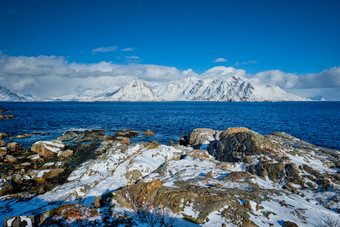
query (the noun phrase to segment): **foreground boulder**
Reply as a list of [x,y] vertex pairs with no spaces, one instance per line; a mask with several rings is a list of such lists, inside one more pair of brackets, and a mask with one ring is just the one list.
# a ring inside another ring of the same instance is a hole
[[193,130],[192,130],[190,134],[188,136],[188,143],[193,146],[205,144],[208,144],[215,139],[214,134],[215,136],[215,131],[209,128],[197,128]]
[[22,227],[20,226],[31,227],[36,226],[35,220],[33,215],[29,215],[31,216],[20,216],[10,217],[6,218],[4,223],[4,227]]
[[0,140],[0,147],[2,147],[6,145],[6,142],[2,140]]
[[23,146],[22,145],[15,142],[11,142],[13,143],[9,143],[7,146],[7,149],[9,153],[13,153],[23,149]]
[[5,138],[9,136],[5,133],[1,132],[0,135],[0,140],[4,139]]
[[220,134],[220,138],[217,149],[217,159],[220,161],[224,161],[235,162],[240,161],[243,157],[251,155],[269,155],[272,150],[277,147],[275,143],[268,139],[264,136],[246,128],[230,128]]
[[33,144],[31,149],[34,153],[35,152],[44,157],[54,156],[61,152],[65,146],[62,142],[56,141],[40,141]]

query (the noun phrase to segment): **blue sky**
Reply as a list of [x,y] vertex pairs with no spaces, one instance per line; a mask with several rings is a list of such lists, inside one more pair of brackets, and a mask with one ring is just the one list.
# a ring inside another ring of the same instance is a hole
[[0,0],[0,51],[7,56],[61,56],[68,62],[92,64],[104,61],[122,65],[134,63],[175,67],[179,70],[193,69],[196,73],[201,73],[215,66],[228,66],[244,69],[248,73],[253,74],[276,69],[288,73],[303,74],[316,73],[340,66],[340,1],[316,0],[273,0],[269,1],[243,0],[205,0],[170,1],[136,0],[97,1],[79,0]]

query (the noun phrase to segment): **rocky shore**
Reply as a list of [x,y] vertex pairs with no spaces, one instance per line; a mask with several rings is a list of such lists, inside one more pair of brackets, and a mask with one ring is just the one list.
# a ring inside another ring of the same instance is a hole
[[[339,226],[340,200],[340,151],[315,146],[283,132],[276,132],[266,135],[262,135],[246,128],[229,128],[223,131],[206,128],[196,128],[187,135],[181,137],[177,144],[162,145],[155,141],[143,143],[130,144],[130,139],[142,134],[146,137],[158,133],[147,129],[143,132],[131,129],[118,130],[114,135],[106,135],[104,130],[67,131],[53,141],[38,141],[29,148],[25,148],[14,140],[6,143],[8,136],[5,131],[0,133],[0,223],[6,226],[17,226],[24,223],[34,226],[106,226],[110,225],[121,226],[141,225],[158,226],[325,226],[331,222]],[[28,133],[15,138],[29,137]]]

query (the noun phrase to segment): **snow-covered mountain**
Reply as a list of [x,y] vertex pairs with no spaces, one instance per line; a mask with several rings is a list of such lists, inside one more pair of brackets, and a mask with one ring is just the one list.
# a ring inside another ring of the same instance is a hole
[[160,101],[159,97],[155,94],[153,90],[143,81],[135,80],[130,82],[119,88],[114,88],[110,89],[110,88],[103,91],[93,90],[94,89],[89,90],[77,95],[69,95],[61,97],[55,98],[53,100],[70,101]]
[[246,102],[277,101],[309,101],[311,100],[288,93],[277,86],[269,85],[263,85],[253,84],[250,80],[246,79],[247,76],[244,70],[221,66],[209,69],[201,75],[196,74],[191,70],[187,70],[183,72],[183,81],[170,82],[161,84],[153,82],[147,82],[135,80],[119,88],[110,88],[104,91],[92,90],[85,91],[81,94],[65,96],[57,99],[67,101],[75,100],[82,101],[223,101]]
[[106,93],[101,96],[98,97],[97,100],[102,101],[160,101],[160,100],[158,96],[145,82],[137,80],[134,80],[115,91],[111,93]]
[[0,86],[0,101],[31,101],[35,99],[36,98],[30,95],[26,95],[26,96],[15,92],[9,89],[2,86]]
[[248,102],[259,101],[308,101],[308,99],[304,98],[288,93],[276,86],[270,85],[261,86],[253,84],[249,81],[240,76],[233,76],[223,80],[219,79],[199,79],[194,77],[186,78],[182,83],[174,83],[154,85],[153,88],[156,94],[158,94],[161,99],[170,100],[193,101],[233,101],[240,102],[244,101]]

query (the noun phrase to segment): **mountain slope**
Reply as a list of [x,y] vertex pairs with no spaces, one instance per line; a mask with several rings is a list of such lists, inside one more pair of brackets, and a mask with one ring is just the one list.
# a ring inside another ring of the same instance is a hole
[[23,95],[15,92],[2,86],[0,86],[0,101],[29,101],[30,99],[30,97],[26,97]]
[[161,100],[159,98],[154,92],[146,83],[142,81],[135,80],[125,85],[114,92],[110,93],[106,93],[100,96],[98,96],[97,100],[102,101],[157,101]]

